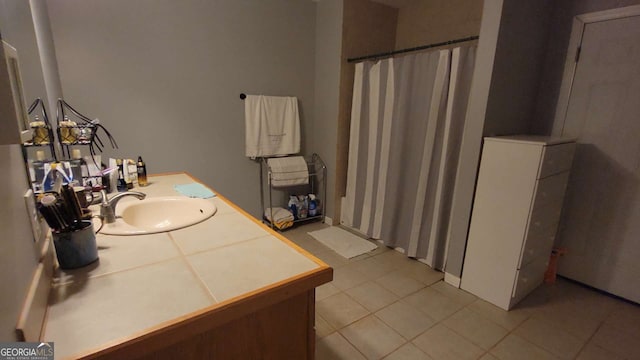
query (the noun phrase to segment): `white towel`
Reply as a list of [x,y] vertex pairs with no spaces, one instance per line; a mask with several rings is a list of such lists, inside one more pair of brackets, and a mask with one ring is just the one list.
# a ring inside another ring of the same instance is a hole
[[247,95],[245,102],[245,106],[246,156],[251,158],[294,154],[300,152],[300,124],[296,97],[282,97]]
[[291,156],[293,157],[269,158],[267,162],[272,174],[272,186],[277,187],[300,185],[308,184],[309,178],[308,168],[305,159],[301,156]]
[[266,208],[265,211],[264,216],[267,220],[272,221],[271,216],[272,211],[273,213],[273,218],[274,218],[273,222],[281,223],[283,222],[294,221],[294,217],[292,213],[288,210],[281,207],[275,207],[273,208]]
[[[283,230],[290,227],[294,225],[294,216],[290,211],[280,207],[273,208],[266,208],[265,211],[264,217],[275,226],[278,230]],[[273,220],[270,218],[273,211]]]

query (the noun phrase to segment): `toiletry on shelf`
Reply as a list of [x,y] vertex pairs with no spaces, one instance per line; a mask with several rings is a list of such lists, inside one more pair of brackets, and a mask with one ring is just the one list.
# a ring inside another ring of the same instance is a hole
[[288,209],[293,215],[295,220],[299,219],[298,218],[298,212],[299,204],[297,196],[293,195],[291,195],[288,204]]
[[70,162],[68,161],[61,161],[56,168],[57,173],[58,172],[57,176],[62,179],[62,184],[72,185],[74,182],[73,174],[71,168]]
[[307,218],[308,214],[308,200],[307,196],[303,195],[298,195],[298,205],[299,203],[298,212],[298,217],[299,219],[303,219]]
[[92,139],[94,128],[92,125],[88,126],[86,125],[82,125],[84,126],[78,126],[77,129],[77,142],[80,144],[89,144],[92,140]]
[[59,139],[61,143],[67,145],[76,143],[77,139],[76,128],[77,124],[74,122],[69,120],[69,119],[65,114],[63,121],[60,121],[58,125],[59,131],[60,139]]
[[136,162],[130,159],[123,159],[124,167],[123,166],[125,179],[128,191],[134,188],[134,183],[137,183],[137,169]]
[[[61,145],[62,157],[71,158],[70,147],[76,145],[88,146],[91,155],[96,155],[101,152],[106,144],[110,144],[113,149],[118,149],[117,143],[108,130],[100,123],[98,119],[92,119],[84,115],[71,106],[63,99],[58,99],[56,106],[57,133],[58,141]],[[102,130],[108,141],[101,140],[97,133]],[[69,116],[75,116],[75,121],[71,120]]]
[[48,144],[52,141],[49,136],[49,128],[46,122],[41,120],[38,115],[35,114],[34,121],[30,122],[30,127],[33,133],[32,142],[35,145],[44,145]]
[[318,202],[316,198],[315,194],[309,194],[308,196],[309,200],[308,215],[311,217],[318,215]]
[[142,187],[147,186],[147,179],[146,166],[141,156],[138,156],[137,164],[136,165],[137,173],[138,185]]
[[122,192],[127,191],[127,185],[124,174],[124,169],[123,160],[121,159],[116,159],[116,163],[118,167],[117,184],[117,190],[118,192]]
[[57,163],[44,163],[43,170],[44,168],[44,173],[43,180],[40,187],[44,192],[48,192],[53,190],[57,177],[57,170],[56,172]]
[[72,160],[69,161],[70,166],[72,175],[73,176],[72,181],[74,186],[80,186],[84,185],[83,177],[86,177],[88,172],[86,169],[86,164],[84,164],[81,153],[79,149],[72,149]]
[[33,189],[34,193],[42,192],[42,184],[44,179],[45,173],[44,167],[45,161],[45,152],[39,149],[36,153],[36,160],[31,162],[30,171],[30,177],[32,181],[33,185]]
[[43,167],[44,169],[44,178],[41,184],[41,189],[45,192],[55,191],[55,185],[58,181],[61,184],[73,186],[74,182],[70,164],[68,161],[58,162],[59,163],[53,162],[51,163],[45,162]]
[[110,172],[107,171],[107,166],[103,163],[101,163],[101,184],[103,189],[105,189],[107,193],[111,193],[112,192],[111,179]]

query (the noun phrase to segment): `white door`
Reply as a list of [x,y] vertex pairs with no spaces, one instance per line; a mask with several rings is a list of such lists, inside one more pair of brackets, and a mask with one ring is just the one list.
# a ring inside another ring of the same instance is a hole
[[559,274],[636,302],[640,302],[640,15],[584,23],[579,59],[576,66],[561,134],[578,138],[578,145],[568,187],[557,244],[567,248],[569,253],[560,260]]

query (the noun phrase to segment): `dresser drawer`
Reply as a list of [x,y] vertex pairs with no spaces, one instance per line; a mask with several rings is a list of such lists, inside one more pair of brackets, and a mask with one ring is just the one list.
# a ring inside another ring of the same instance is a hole
[[570,170],[575,150],[576,143],[566,143],[564,144],[545,146],[538,176],[538,178],[542,178],[562,172]]
[[562,205],[562,198],[549,201],[545,204],[535,206],[531,214],[525,237],[523,243],[518,264],[518,268],[522,268],[532,261],[532,259],[541,256],[549,256],[559,222]]
[[536,186],[534,202],[534,207],[538,207],[543,206],[558,199],[563,200],[564,195],[569,178],[569,172],[563,172],[556,175],[551,176],[538,180]]
[[515,280],[513,286],[512,299],[511,304],[514,304],[518,302],[538,286],[541,284],[544,278],[544,274],[548,266],[549,256],[540,256],[528,265],[517,271]]
[[534,232],[544,231],[543,230],[551,225],[556,224],[559,220],[562,208],[563,198],[557,198],[540,205],[534,204],[529,220],[527,231],[527,236]]
[[540,256],[550,256],[558,226],[558,221],[555,221],[547,227],[534,231],[530,231],[527,235],[522,248],[518,268],[524,267],[530,263],[536,258]]

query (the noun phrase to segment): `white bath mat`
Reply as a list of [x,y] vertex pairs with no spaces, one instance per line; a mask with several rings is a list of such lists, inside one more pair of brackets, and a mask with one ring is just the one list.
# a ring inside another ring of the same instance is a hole
[[357,236],[347,231],[335,226],[333,226],[320,230],[314,231],[307,233],[345,258],[352,258],[376,249],[378,246],[371,242]]

